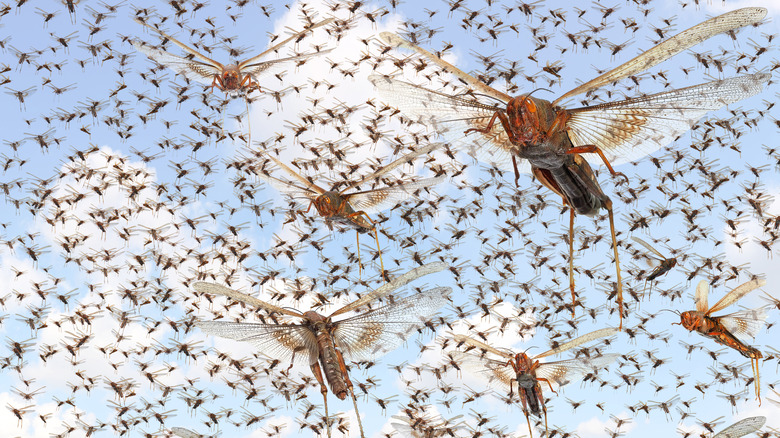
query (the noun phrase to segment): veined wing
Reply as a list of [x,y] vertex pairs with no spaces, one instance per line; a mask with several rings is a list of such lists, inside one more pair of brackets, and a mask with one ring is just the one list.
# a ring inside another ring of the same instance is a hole
[[[416,85],[377,75],[373,75],[368,78],[376,88],[383,101],[399,110],[407,117],[417,122],[433,128],[453,145],[463,147],[478,160],[491,164],[506,170],[513,170],[511,152],[514,147],[500,123],[495,123],[491,131],[485,134],[479,132],[463,133],[467,130],[474,128],[481,129],[485,128],[496,111],[504,111],[505,107],[485,104],[465,96],[454,96],[430,90]],[[525,160],[518,160],[518,171],[530,174],[530,164]]]
[[404,48],[415,51],[446,71],[463,81],[479,92],[496,99],[508,102],[512,97],[493,88],[482,82],[477,79],[415,44],[402,38],[396,34],[389,32],[383,32],[379,35],[386,43],[392,46]]
[[[249,72],[253,65],[260,65],[265,63],[260,61],[261,59],[270,53],[276,51],[289,42],[293,40],[297,40],[307,33],[315,29],[333,22],[336,19],[332,17],[314,24],[307,28],[290,36],[259,54],[246,60],[245,60],[238,64],[239,70],[243,72]],[[312,54],[300,55],[302,57],[314,56],[328,52],[329,50]],[[274,61],[267,61],[273,63],[283,61],[281,60],[276,60]],[[291,57],[284,60],[291,60],[299,57]]]
[[[486,379],[489,383],[498,382],[501,391],[508,392],[514,383],[516,376],[512,368],[507,362],[513,355],[501,352],[501,356],[508,358],[503,360],[498,360],[484,356],[475,352],[452,351],[447,353],[453,362],[457,363],[461,370],[465,369]],[[453,340],[459,337],[466,338],[468,337],[461,335],[454,335]]]
[[696,310],[707,314],[708,308],[708,296],[709,286],[707,280],[701,280],[698,284],[696,288],[695,295],[695,302]]
[[399,184],[388,187],[346,194],[344,196],[356,211],[362,210],[369,214],[382,211],[387,209],[415,194],[418,190],[433,186],[443,181],[445,177],[441,177],[427,178],[416,181]]
[[275,324],[243,323],[223,321],[197,321],[194,325],[209,335],[250,343],[265,355],[274,359],[286,360],[293,357],[307,363],[318,360],[318,349],[315,335],[310,329],[302,325],[294,324]]
[[593,341],[593,340],[614,335],[618,333],[618,329],[612,328],[605,328],[603,329],[597,330],[580,336],[572,340],[562,344],[557,347],[535,356],[534,359],[542,358],[553,355],[559,354],[565,351],[585,343]]
[[301,183],[305,187],[304,190],[321,194],[327,191],[307,179],[276,158],[269,154],[264,154],[264,156],[275,163],[279,167]]
[[662,260],[666,260],[666,257],[664,256],[652,246],[650,244],[636,236],[632,236],[632,240],[633,240],[644,247],[646,249]]
[[765,320],[767,316],[765,308],[757,308],[759,309],[744,310],[725,315],[712,318],[717,320],[732,334],[747,344],[750,339],[755,338],[758,333],[765,325]]
[[270,69],[283,63],[293,61],[297,61],[325,54],[332,51],[334,49],[328,49],[313,53],[302,54],[294,56],[250,63],[242,62],[240,65],[240,73],[250,74],[255,81],[258,81]]
[[424,326],[425,320],[432,316],[443,305],[448,302],[448,295],[452,292],[450,287],[439,287],[406,297],[395,302],[337,322],[333,334],[338,346],[344,351],[351,360],[360,359],[368,359],[385,354],[395,349],[401,344],[415,331]]
[[141,42],[133,41],[132,43],[135,49],[160,64],[173,70],[189,79],[205,85],[212,85],[215,76],[221,75],[223,67],[220,63],[211,64],[174,55],[159,49],[153,48]]
[[559,97],[552,105],[556,105],[567,98],[590,91],[604,85],[644,71],[699,43],[704,41],[718,34],[727,32],[745,26],[760,22],[767,15],[767,9],[759,7],[748,7],[729,12],[696,25],[672,37],[608,72],[599,76],[588,82],[581,85]]
[[253,297],[230,288],[215,283],[197,282],[191,285],[197,292],[225,296],[257,308],[262,308],[270,312],[296,317],[302,317],[301,313],[288,310],[279,307]]
[[747,294],[760,287],[766,285],[766,280],[760,279],[755,279],[738,286],[728,293],[722,298],[705,313],[708,315],[721,310],[729,306],[740,299]]
[[480,357],[488,352],[493,354],[499,356],[509,359],[513,358],[515,355],[510,352],[506,351],[500,350],[485,343],[481,341],[472,338],[465,335],[457,334],[453,334],[452,339],[459,343],[467,344],[471,347],[481,350]]
[[749,417],[739,421],[729,426],[720,432],[714,435],[712,438],[740,438],[756,431],[763,427],[766,421],[766,417],[762,416],[756,416],[754,417]]
[[550,362],[540,364],[536,371],[537,378],[546,379],[559,385],[564,385],[592,371],[606,367],[617,359],[621,355],[614,353],[592,358],[581,358]]
[[[571,116],[567,123],[567,131],[574,146],[594,145],[600,148],[613,166],[619,164],[629,162],[649,154],[672,142],[679,136],[690,129],[699,119],[709,112],[759,93],[772,76],[764,73],[750,75],[731,78],[627,100],[568,110]],[[601,159],[589,153],[586,157],[590,163],[601,163]]]
[[356,181],[351,183],[339,192],[343,195],[348,190],[361,184],[364,182],[377,179],[387,174],[396,168],[404,164],[411,164],[414,159],[419,156],[430,152],[442,146],[440,143],[429,143],[429,144],[403,156],[367,175]]
[[329,317],[333,317],[351,311],[368,304],[373,301],[383,297],[397,289],[420,277],[445,270],[449,265],[443,262],[433,262],[418,267],[411,270],[394,278],[390,281],[384,284],[373,291],[333,312]]

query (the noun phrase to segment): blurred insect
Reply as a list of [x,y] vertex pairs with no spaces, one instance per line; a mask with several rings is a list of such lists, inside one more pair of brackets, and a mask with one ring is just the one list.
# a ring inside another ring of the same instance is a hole
[[277,64],[321,55],[331,50],[326,50],[284,58],[265,61],[261,61],[262,58],[275,51],[291,41],[297,40],[310,31],[333,22],[335,18],[329,18],[313,25],[281,41],[258,55],[235,64],[225,65],[209,58],[196,50],[184,44],[160,30],[139,20],[137,22],[152,30],[173,43],[189,54],[190,58],[177,56],[159,49],[152,48],[140,41],[133,41],[134,48],[160,64],[172,69],[191,80],[223,90],[232,97],[247,95],[256,89],[260,90],[259,78],[271,67]]
[[718,343],[739,351],[743,356],[750,358],[754,376],[756,396],[760,403],[760,382],[758,362],[763,356],[761,352],[755,348],[748,345],[738,338],[755,337],[765,323],[766,313],[764,308],[741,311],[721,316],[711,316],[712,313],[717,312],[731,305],[752,291],[765,285],[767,281],[754,279],[735,288],[728,293],[715,304],[708,308],[708,283],[704,280],[700,281],[696,289],[695,296],[696,311],[684,311],[681,315],[681,322],[672,325],[681,325],[690,331],[695,331],[704,336],[713,339]]
[[762,416],[756,416],[754,417],[749,417],[739,421],[729,426],[712,437],[713,438],[740,438],[757,431],[762,427],[763,427],[766,421],[766,417]]
[[172,427],[171,432],[176,436],[183,438],[214,438],[220,434],[218,433],[215,435],[206,435],[195,432],[190,429],[179,427]]
[[[464,355],[460,358],[470,367],[480,369],[486,366],[490,374],[489,380],[496,380],[509,390],[509,397],[511,401],[516,386],[531,436],[530,414],[540,418],[544,412],[545,428],[547,432],[547,412],[539,381],[546,383],[552,392],[557,393],[552,387],[552,381],[558,385],[564,385],[578,376],[586,374],[595,368],[603,368],[615,360],[619,354],[608,354],[587,359],[583,358],[541,363],[539,359],[558,354],[580,345],[600,338],[614,335],[619,331],[614,328],[605,328],[581,336],[531,358],[525,352],[515,353],[501,350],[464,335],[453,335],[453,339],[460,344],[466,344],[469,349],[475,348],[482,351],[480,356]],[[491,353],[504,359],[498,360],[484,357],[485,353]],[[511,367],[511,373],[507,367]]]
[[430,144],[396,160],[370,174],[350,183],[343,189],[337,191],[338,183],[329,191],[315,184],[269,154],[264,155],[301,184],[297,184],[265,174],[258,175],[277,189],[294,197],[306,197],[310,202],[306,212],[310,211],[312,204],[328,224],[334,222],[355,228],[356,234],[359,271],[362,273],[362,264],[360,260],[359,234],[370,232],[374,235],[380,260],[381,270],[384,276],[384,267],[375,222],[369,217],[369,213],[375,213],[392,207],[412,195],[418,190],[430,187],[442,181],[443,177],[428,178],[410,182],[400,183],[387,187],[347,193],[352,189],[362,184],[379,178],[405,163],[409,163],[416,157],[427,153],[439,147],[439,144]]
[[[652,281],[667,273],[677,265],[677,260],[675,257],[671,258],[667,258],[661,254],[661,253],[648,243],[641,239],[635,236],[631,236],[633,240],[641,245],[651,252],[650,257],[656,258],[660,263],[645,279],[645,289],[648,282],[651,282],[651,293],[652,291]],[[643,292],[644,294],[644,287]]]
[[401,344],[429,318],[436,310],[447,302],[451,287],[439,287],[421,292],[345,319],[334,321],[334,317],[363,307],[389,294],[398,288],[420,277],[447,269],[448,265],[441,261],[421,266],[399,276],[357,300],[325,316],[313,311],[301,312],[281,308],[223,286],[201,282],[193,284],[194,290],[203,293],[224,295],[270,312],[302,319],[300,323],[261,324],[218,321],[198,321],[195,325],[211,335],[252,343],[263,353],[275,359],[290,358],[291,367],[296,358],[307,361],[315,378],[319,382],[324,401],[327,430],[330,438],[330,426],[327,403],[327,387],[323,378],[323,372],[331,389],[339,399],[344,400],[349,392],[352,398],[360,430],[361,437],[365,437],[352,384],[348,375],[344,355],[353,360],[369,360],[392,351]]
[[516,184],[521,172],[531,173],[547,188],[561,196],[570,209],[569,244],[569,278],[574,310],[576,303],[573,270],[573,226],[575,213],[594,217],[603,207],[608,212],[617,276],[616,294],[621,328],[624,310],[622,284],[611,200],[603,192],[589,164],[603,162],[613,176],[625,177],[611,166],[640,158],[664,146],[689,129],[708,112],[759,93],[772,75],[756,74],[732,78],[622,101],[572,109],[558,107],[563,100],[641,72],[710,37],[761,21],[767,13],[766,9],[754,7],[733,11],[699,24],[665,41],[618,67],[564,94],[552,102],[524,95],[514,98],[487,85],[416,45],[386,31],[380,35],[388,45],[414,50],[470,86],[478,93],[497,100],[504,105],[488,104],[463,96],[452,96],[382,76],[369,77],[385,101],[421,123],[431,125],[451,142],[467,147],[476,158],[506,169],[514,169]]

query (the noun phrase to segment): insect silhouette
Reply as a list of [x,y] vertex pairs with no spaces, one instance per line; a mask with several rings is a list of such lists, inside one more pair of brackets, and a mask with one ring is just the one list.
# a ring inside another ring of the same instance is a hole
[[758,22],[767,14],[766,9],[753,7],[732,11],[699,24],[661,43],[631,60],[564,94],[552,102],[525,95],[514,98],[487,85],[416,45],[386,31],[380,35],[389,45],[413,50],[469,85],[478,93],[497,100],[505,105],[488,104],[466,96],[453,96],[375,74],[369,78],[385,101],[418,122],[432,126],[454,144],[464,146],[478,159],[515,172],[516,184],[521,172],[531,173],[547,188],[561,196],[570,209],[569,238],[569,280],[574,309],[576,301],[573,271],[573,227],[575,213],[594,217],[603,207],[608,212],[617,278],[616,293],[621,330],[624,315],[622,281],[611,200],[602,190],[589,164],[603,162],[613,176],[625,177],[611,166],[640,158],[664,146],[689,129],[708,112],[759,93],[772,76],[762,73],[731,78],[627,100],[573,109],[562,108],[559,104],[566,99],[641,72],[710,37]]
[[[530,414],[540,418],[544,412],[545,428],[547,432],[547,413],[540,382],[546,383],[550,390],[557,394],[552,387],[552,382],[562,386],[580,375],[584,375],[593,369],[607,366],[619,356],[618,354],[608,354],[587,359],[582,358],[540,363],[539,359],[558,354],[580,345],[600,338],[614,335],[619,331],[614,328],[605,328],[581,336],[531,358],[525,352],[515,353],[497,349],[483,342],[464,335],[453,335],[453,339],[460,344],[466,344],[468,349],[478,349],[482,351],[478,357],[470,354],[459,357],[471,368],[483,369],[487,366],[490,381],[495,380],[509,390],[509,398],[512,399],[516,387],[528,425],[529,433],[532,437]],[[485,357],[486,352],[504,358],[499,360]]]
[[735,288],[724,296],[713,306],[708,308],[708,282],[702,279],[696,288],[695,297],[696,310],[683,312],[679,324],[691,331],[695,331],[704,336],[712,339],[716,342],[739,351],[742,355],[750,359],[754,376],[756,396],[760,403],[760,381],[758,360],[763,357],[762,353],[755,348],[748,345],[742,339],[747,335],[754,338],[765,322],[766,313],[763,308],[741,311],[721,316],[710,315],[731,305],[752,291],[765,285],[767,281],[754,279]]
[[331,50],[327,50],[278,59],[262,61],[262,59],[291,41],[297,40],[310,31],[333,22],[335,18],[327,18],[281,41],[258,55],[234,64],[225,65],[210,58],[158,29],[138,20],[139,23],[159,34],[179,47],[190,55],[190,57],[181,57],[159,49],[152,48],[137,40],[132,43],[135,49],[157,62],[183,75],[191,80],[223,90],[230,96],[235,98],[260,89],[259,78],[273,66],[280,63],[298,60],[321,55]]
[[766,421],[766,417],[762,416],[757,416],[753,417],[749,417],[739,421],[731,425],[711,437],[713,438],[740,438],[756,431],[763,427]]
[[357,244],[359,270],[361,270],[359,235],[363,233],[370,233],[374,235],[380,260],[381,269],[384,277],[384,267],[375,222],[369,217],[369,213],[378,212],[391,207],[412,195],[418,190],[430,187],[442,181],[442,177],[425,178],[417,181],[400,183],[391,186],[361,191],[348,192],[358,186],[379,178],[405,163],[409,163],[416,157],[427,153],[439,147],[439,144],[429,144],[386,165],[366,176],[348,184],[345,188],[337,190],[338,184],[330,190],[322,188],[269,154],[264,155],[297,181],[298,183],[287,181],[265,174],[258,175],[281,191],[295,197],[304,197],[310,201],[307,212],[314,206],[317,211],[329,224],[333,222],[355,228]]
[[667,273],[677,265],[677,260],[675,257],[667,258],[663,255],[651,245],[643,240],[633,235],[631,239],[638,243],[651,252],[650,256],[657,259],[660,263],[645,279],[645,287],[648,282],[651,282],[651,292],[652,290],[652,281]]
[[342,401],[351,394],[362,438],[364,435],[352,383],[349,378],[344,356],[353,359],[370,359],[384,354],[398,347],[438,309],[448,301],[449,287],[439,287],[415,294],[341,320],[332,320],[337,316],[363,307],[378,299],[386,296],[398,288],[420,277],[447,269],[448,265],[441,261],[421,266],[397,277],[357,300],[325,316],[313,311],[301,312],[278,307],[234,290],[215,284],[199,282],[192,285],[195,290],[202,293],[224,295],[270,312],[301,319],[300,323],[263,324],[216,321],[198,321],[195,325],[208,334],[240,341],[250,342],[265,354],[274,359],[290,358],[291,364],[297,358],[308,363],[314,376],[318,382],[323,396],[327,430],[330,437],[330,423],[328,418],[327,389],[323,375],[334,394]]

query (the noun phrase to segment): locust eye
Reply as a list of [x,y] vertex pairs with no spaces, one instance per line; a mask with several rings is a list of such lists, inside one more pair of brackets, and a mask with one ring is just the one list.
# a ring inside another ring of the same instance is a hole
[[534,113],[538,110],[532,99],[527,98],[524,100],[524,104],[528,111]]

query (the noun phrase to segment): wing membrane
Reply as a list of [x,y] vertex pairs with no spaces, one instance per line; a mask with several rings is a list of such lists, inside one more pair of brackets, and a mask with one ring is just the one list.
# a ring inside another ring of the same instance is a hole
[[250,343],[265,355],[276,359],[285,360],[294,357],[308,364],[318,359],[318,350],[316,338],[313,332],[305,326],[289,324],[280,325],[275,324],[244,323],[221,321],[198,321],[194,324],[209,335]]
[[301,317],[302,313],[294,312],[279,307],[242,293],[230,288],[218,284],[203,282],[195,282],[192,286],[197,292],[225,296],[230,298],[258,308],[262,308],[268,311],[290,316]]
[[183,58],[158,49],[153,48],[140,42],[134,41],[132,44],[134,48],[156,62],[175,71],[189,79],[205,85],[212,85],[215,76],[222,73],[221,64],[217,66],[192,59]]
[[369,214],[382,211],[392,207],[398,203],[403,201],[413,195],[417,191],[437,184],[444,180],[444,177],[435,177],[412,182],[408,182],[388,187],[359,192],[350,193],[345,196],[352,207],[357,211],[362,210]]
[[351,359],[370,359],[387,353],[397,348],[401,344],[415,331],[424,325],[426,319],[433,315],[441,306],[448,302],[447,296],[452,292],[450,287],[439,287],[416,294],[356,316],[337,322],[337,326],[333,333],[339,347],[346,352]]
[[[568,133],[574,146],[594,145],[600,148],[613,166],[619,164],[629,162],[649,154],[670,143],[693,126],[696,122],[708,112],[757,94],[770,79],[770,74],[760,73],[756,74],[726,79],[642,97],[588,107],[569,110],[571,117],[567,123]],[[593,163],[601,163],[600,158],[587,156],[588,160]]]
[[767,316],[766,311],[763,307],[758,309],[746,310],[733,313],[713,318],[717,320],[732,334],[747,344],[750,339],[755,338],[758,333],[765,325],[765,320]]
[[[453,96],[431,90],[412,84],[377,75],[373,75],[368,78],[374,85],[383,101],[401,111],[404,115],[417,122],[432,127],[450,143],[465,148],[467,152],[479,160],[506,170],[513,170],[511,152],[514,147],[500,123],[495,123],[491,131],[485,134],[474,132],[464,134],[466,130],[474,128],[485,128],[496,111],[504,111],[503,107],[485,104],[464,96]],[[518,160],[518,171],[530,174],[530,164],[525,160]]]
[[755,417],[749,417],[739,421],[729,426],[720,432],[714,435],[712,438],[740,438],[756,431],[763,427],[766,421],[766,417],[762,416],[757,416]]
[[646,249],[655,255],[662,260],[665,260],[666,258],[650,244],[636,236],[632,236],[632,240],[633,240],[641,245]]
[[534,359],[542,358],[560,353],[580,345],[597,339],[614,335],[618,333],[618,329],[614,328],[605,328],[591,332],[578,337],[546,352],[540,354],[534,357]]
[[589,91],[604,85],[644,71],[699,43],[704,41],[718,34],[726,32],[745,26],[760,22],[767,15],[767,9],[759,7],[748,7],[726,13],[696,25],[672,37],[608,72],[566,93],[552,103],[555,105],[567,98]]
[[766,280],[760,279],[755,279],[736,287],[722,298],[706,312],[708,315],[712,313],[717,312],[729,306],[737,301],[747,294],[760,287],[766,285]]
[[695,297],[695,302],[696,310],[707,314],[708,308],[708,296],[709,286],[707,280],[701,280],[698,284],[696,288]]
[[537,378],[546,379],[559,385],[564,385],[596,369],[603,368],[615,361],[620,355],[618,354],[606,354],[601,356],[593,358],[580,358],[544,363],[540,364],[536,371]]

